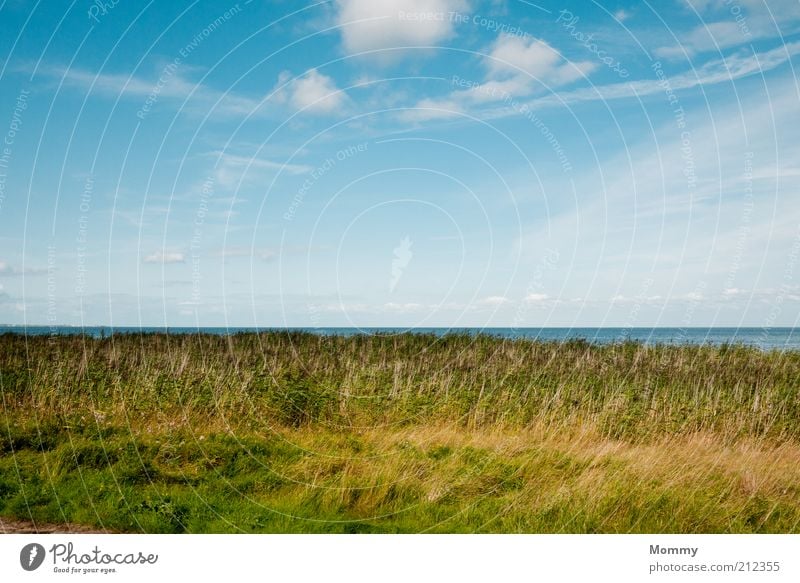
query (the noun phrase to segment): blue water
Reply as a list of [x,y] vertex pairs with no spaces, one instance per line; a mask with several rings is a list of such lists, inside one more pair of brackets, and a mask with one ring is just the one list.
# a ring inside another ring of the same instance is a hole
[[405,332],[426,333],[442,336],[449,333],[472,334],[482,333],[505,338],[525,338],[552,341],[562,341],[572,339],[584,339],[592,343],[603,344],[618,342],[627,339],[650,344],[703,344],[720,345],[725,343],[750,345],[766,350],[800,350],[800,328],[727,328],[723,327],[705,328],[615,328],[611,327],[597,328],[376,328],[282,328],[212,327],[200,328],[174,327],[169,328],[149,327],[111,327],[94,326],[90,327],[48,326],[0,326],[0,333],[10,333],[34,335],[70,335],[83,333],[89,336],[98,337],[120,334],[160,333],[181,334],[198,332],[222,335],[243,332],[300,330],[317,334],[351,336],[357,334],[389,334]]

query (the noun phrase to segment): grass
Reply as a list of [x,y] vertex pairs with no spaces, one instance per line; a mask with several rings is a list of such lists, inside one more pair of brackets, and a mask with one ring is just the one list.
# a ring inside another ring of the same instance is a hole
[[765,352],[741,346],[646,346],[631,342],[602,346],[454,335],[441,338],[424,335],[338,337],[276,332],[228,336],[145,334],[105,338],[0,336],[0,515],[43,522],[70,522],[127,532],[800,532],[800,352]]

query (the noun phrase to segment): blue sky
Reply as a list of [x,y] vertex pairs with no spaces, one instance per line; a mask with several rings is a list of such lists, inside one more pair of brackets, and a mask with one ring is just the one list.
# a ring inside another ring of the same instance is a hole
[[800,3],[796,0],[680,0],[655,3],[438,0],[338,0],[308,4],[297,2],[28,2],[5,0],[0,9],[0,324],[227,326],[794,326],[800,313],[800,89],[796,68],[800,51]]

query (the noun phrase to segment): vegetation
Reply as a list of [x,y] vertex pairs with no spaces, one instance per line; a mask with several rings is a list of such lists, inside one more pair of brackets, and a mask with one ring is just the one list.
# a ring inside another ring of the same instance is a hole
[[476,336],[384,335],[347,337],[275,332],[227,336],[144,334],[104,338],[0,336],[0,515],[45,522],[75,522],[117,531],[184,532],[800,532],[800,352],[765,352],[742,346],[650,346],[629,342],[599,347],[582,341],[558,343]]

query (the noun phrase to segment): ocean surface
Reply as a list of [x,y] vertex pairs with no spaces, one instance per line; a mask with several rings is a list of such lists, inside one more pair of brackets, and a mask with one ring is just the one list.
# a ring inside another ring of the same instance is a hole
[[84,334],[94,337],[102,337],[116,334],[168,333],[172,334],[203,333],[223,335],[243,332],[299,330],[317,334],[350,336],[357,334],[393,334],[409,332],[439,335],[452,334],[484,334],[513,339],[524,338],[551,341],[563,341],[573,339],[583,339],[591,343],[604,344],[630,340],[651,344],[743,344],[757,347],[764,350],[800,350],[800,328],[730,328],[724,327],[702,328],[616,328],[612,327],[594,328],[368,328],[279,328],[215,327],[192,328],[188,327],[113,327],[93,326],[84,328],[65,326],[0,326],[0,334],[7,333],[34,335],[67,335]]

